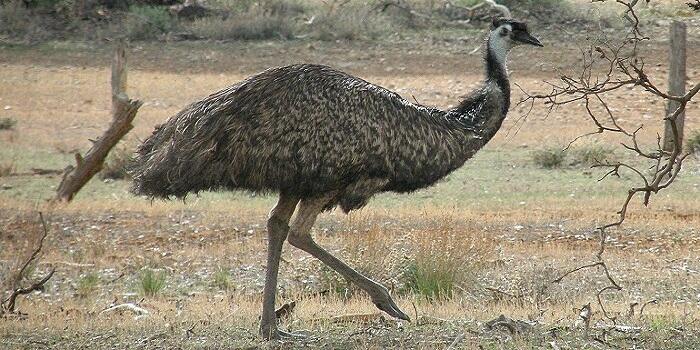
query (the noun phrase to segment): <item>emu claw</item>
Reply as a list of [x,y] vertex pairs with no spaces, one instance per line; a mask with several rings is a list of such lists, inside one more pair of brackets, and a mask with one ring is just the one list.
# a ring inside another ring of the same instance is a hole
[[303,333],[298,333],[288,332],[280,330],[277,331],[280,339],[299,340],[306,339],[310,337],[310,335]]
[[385,287],[381,287],[376,295],[372,295],[372,301],[377,308],[385,312],[389,315],[396,318],[408,321],[410,321],[410,317],[403,312],[399,308],[393,300]]
[[310,337],[310,335],[303,333],[296,333],[288,332],[281,330],[275,328],[271,329],[268,327],[261,327],[261,333],[266,340],[300,340],[305,339]]

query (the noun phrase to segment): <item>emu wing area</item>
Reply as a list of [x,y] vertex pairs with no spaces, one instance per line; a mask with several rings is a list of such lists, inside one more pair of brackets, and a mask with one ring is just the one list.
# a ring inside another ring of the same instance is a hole
[[456,137],[444,123],[444,112],[411,104],[394,93],[328,67],[315,65],[295,65],[267,70],[240,83],[226,88],[190,105],[156,129],[138,150],[132,171],[134,193],[157,197],[184,196],[191,192],[222,189],[244,189],[259,192],[284,192],[304,197],[335,190],[342,191],[364,181],[377,185],[376,191],[387,190],[408,191],[429,185],[451,170],[452,166],[436,167],[433,163],[454,157],[455,150],[450,146]]

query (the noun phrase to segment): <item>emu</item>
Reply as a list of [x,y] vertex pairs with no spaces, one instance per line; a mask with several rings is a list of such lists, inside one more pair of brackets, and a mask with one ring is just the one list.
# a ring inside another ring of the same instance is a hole
[[429,186],[461,166],[491,139],[500,127],[509,109],[510,89],[505,62],[508,51],[519,44],[543,45],[527,31],[526,23],[510,19],[494,19],[487,41],[485,58],[486,79],[483,85],[450,110],[442,110],[409,102],[393,92],[326,66],[303,64],[269,69],[193,103],[161,125],[139,146],[131,172],[133,177],[132,192],[154,198],[184,197],[189,193],[207,190],[242,190],[279,193],[278,201],[271,211],[267,222],[268,242],[266,279],[264,288],[260,332],[265,339],[275,339],[293,335],[278,329],[274,309],[280,256],[284,241],[312,255],[364,290],[379,309],[394,317],[405,320],[410,319],[397,305],[385,287],[351,268],[318,245],[309,233],[319,213],[339,206],[345,212],[362,208],[374,194],[385,191],[410,192]]

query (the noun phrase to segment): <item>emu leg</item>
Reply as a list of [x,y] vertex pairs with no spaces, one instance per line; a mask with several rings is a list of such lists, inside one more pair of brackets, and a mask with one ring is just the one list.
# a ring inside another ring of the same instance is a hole
[[320,198],[310,199],[303,199],[300,203],[297,214],[290,228],[288,240],[290,244],[305,251],[318,259],[358,286],[369,294],[373,303],[381,310],[394,317],[405,320],[411,320],[408,316],[400,310],[389,294],[387,288],[363,275],[332,255],[317,244],[310,235],[310,231],[317,217],[332,196]]
[[286,239],[289,229],[288,223],[294,211],[299,199],[281,193],[278,202],[270,213],[267,223],[268,239],[268,246],[267,267],[265,285],[263,293],[263,307],[260,328],[261,335],[268,340],[273,339],[277,339],[284,334],[277,329],[277,322],[275,312],[275,299],[277,288],[277,279],[279,267],[279,262],[284,241]]

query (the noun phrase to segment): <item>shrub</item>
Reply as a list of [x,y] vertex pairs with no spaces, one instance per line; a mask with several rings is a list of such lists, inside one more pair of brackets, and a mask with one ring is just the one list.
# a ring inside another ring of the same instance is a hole
[[99,282],[99,276],[94,273],[90,273],[83,276],[78,280],[77,289],[77,295],[81,298],[85,298],[93,294],[96,289]]
[[16,120],[12,118],[6,117],[2,117],[4,118],[0,118],[0,130],[12,130],[16,124]]
[[223,18],[217,17],[210,17],[197,19],[187,27],[195,34],[200,37],[219,40],[254,40],[287,39],[293,38],[296,27],[295,18],[305,12],[305,7],[299,3],[287,0],[252,1],[246,0],[244,1],[236,1],[231,4],[223,4],[231,14]]
[[550,169],[562,167],[566,156],[566,152],[562,151],[562,149],[558,147],[551,147],[540,150],[537,150],[532,153],[532,160],[534,164],[542,168]]
[[686,140],[686,147],[689,152],[694,153],[697,155],[700,155],[700,131],[696,131],[690,135]]
[[10,162],[4,163],[0,163],[0,177],[8,176],[14,174],[16,170],[16,167],[14,161]]
[[388,32],[391,27],[388,20],[382,15],[368,9],[354,6],[346,8],[342,8],[335,11],[330,11],[316,15],[311,25],[312,34],[316,39],[328,41],[337,40],[347,40],[376,39],[381,35]]
[[145,268],[147,269],[142,270],[140,276],[140,289],[141,293],[145,296],[152,297],[158,295],[165,286],[165,282],[166,278],[165,272],[161,271],[157,272],[149,268]]
[[225,19],[212,17],[199,19],[190,24],[189,29],[196,35],[200,37],[219,40],[257,40],[280,39],[289,39],[293,37],[294,29],[294,24],[290,18],[276,15],[261,14],[253,11],[257,13],[246,13],[232,16]]
[[129,7],[129,11],[124,21],[125,31],[128,37],[133,40],[144,40],[157,38],[161,34],[168,32],[175,27],[175,22],[165,8],[161,7],[133,5]]
[[27,8],[21,0],[12,0],[0,3],[0,33],[6,34],[12,37],[23,39],[40,40],[48,36],[42,24],[46,16],[41,16],[34,14],[31,10]]
[[125,147],[115,147],[110,153],[104,163],[102,169],[99,174],[99,178],[103,180],[108,179],[128,179],[129,177],[127,170],[132,160],[132,152]]
[[572,165],[579,165],[590,166],[611,161],[614,154],[614,149],[598,144],[592,144],[574,149],[570,154],[572,158]]

